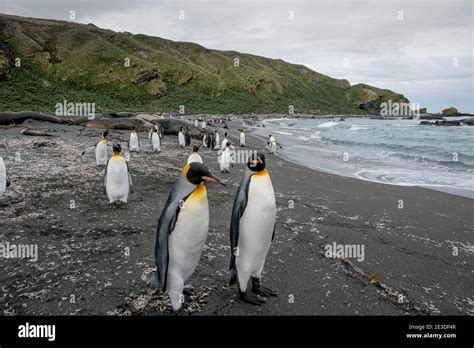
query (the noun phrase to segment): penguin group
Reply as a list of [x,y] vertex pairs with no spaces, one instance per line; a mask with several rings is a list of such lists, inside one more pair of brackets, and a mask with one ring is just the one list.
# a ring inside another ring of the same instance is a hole
[[[198,161],[190,159],[199,151],[197,146],[184,167],[170,193],[158,221],[155,244],[155,257],[156,271],[150,279],[151,286],[160,289],[169,295],[173,309],[177,315],[184,314],[183,303],[190,301],[191,291],[185,288],[185,283],[197,268],[207,237],[209,225],[209,205],[205,183],[216,183],[226,185],[212,174],[205,165]],[[231,249],[229,268],[230,272],[229,285],[237,284],[237,292],[241,301],[255,305],[266,304],[265,298],[277,296],[275,291],[261,285],[261,281],[265,260],[275,235],[276,207],[276,199],[269,172],[266,168],[265,155],[259,151],[250,156],[234,200],[231,218],[229,237]],[[251,287],[248,291],[248,282],[251,281]],[[225,147],[231,146],[229,141]]]
[[[227,185],[211,173],[199,153],[200,145],[194,145],[190,154],[176,181],[160,214],[156,228],[155,251],[154,250],[156,270],[150,279],[150,285],[168,293],[175,314],[184,314],[183,303],[190,300],[191,292],[185,288],[185,283],[196,269],[205,246],[210,223],[208,195],[206,185],[211,184]],[[237,191],[235,195],[229,227],[229,242],[230,246],[229,265],[229,286],[236,285],[239,299],[243,302],[260,306],[266,302],[264,298],[277,296],[275,291],[262,286],[261,280],[266,258],[275,235],[276,201],[270,173],[266,167],[265,155],[261,152],[254,152],[248,159]],[[133,183],[127,159],[122,154],[123,146],[117,142],[110,146],[108,132],[103,132],[100,139],[94,146],[97,166],[105,168],[104,179],[104,192],[107,196],[111,206],[121,206],[126,204],[129,196],[133,191]],[[233,147],[226,132],[220,143],[218,131],[203,134],[203,146],[213,150],[218,150],[219,167],[222,173],[229,173],[229,167],[234,166]],[[149,139],[153,152],[161,152],[161,131],[158,125],[149,130]],[[190,127],[180,127],[178,133],[178,147],[191,146]],[[130,152],[140,152],[140,139],[136,129],[132,128],[127,145]],[[9,182],[3,162],[0,157],[0,195]],[[246,147],[244,130],[240,129],[239,146]],[[107,161],[107,150],[111,147],[113,154]]]

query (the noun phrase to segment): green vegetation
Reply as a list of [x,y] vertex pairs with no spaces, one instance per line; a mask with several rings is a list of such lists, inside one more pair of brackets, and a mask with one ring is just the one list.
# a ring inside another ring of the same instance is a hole
[[[390,99],[394,101],[408,101],[402,95],[363,84],[352,86],[345,80],[334,79],[311,70],[303,66],[272,59],[234,52],[210,50],[193,43],[175,42],[155,37],[118,33],[91,25],[0,15],[0,111],[54,111],[55,104],[64,101],[96,103],[96,111],[178,111],[180,105],[184,105],[186,113],[287,113],[291,104],[294,108],[295,113],[333,114],[378,112],[381,103]],[[15,67],[17,57],[21,60],[21,67]]]
[[454,107],[450,107],[448,108],[447,108],[443,110],[442,111],[442,115],[449,116],[447,115],[457,114],[459,113],[458,109]]

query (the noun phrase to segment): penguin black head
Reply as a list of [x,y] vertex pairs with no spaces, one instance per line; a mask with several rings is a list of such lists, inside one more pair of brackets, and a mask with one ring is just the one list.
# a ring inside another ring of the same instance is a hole
[[157,130],[156,128],[155,128],[153,128],[153,132],[155,132],[156,134]]
[[117,143],[113,145],[113,151],[115,154],[119,154],[121,151],[121,145]]
[[135,132],[136,131],[136,127],[132,127],[132,132]]
[[109,134],[108,131],[104,131],[102,134],[103,138],[106,138],[108,135]]
[[247,165],[247,167],[251,170],[255,172],[259,172],[265,169],[266,167],[265,156],[262,152],[258,151],[258,152],[253,151],[250,156]]
[[198,145],[194,145],[193,148],[193,152],[196,153],[199,151],[200,146]]
[[212,175],[206,166],[200,163],[196,162],[191,163],[186,165],[183,170],[183,173],[188,181],[195,185],[198,185],[204,182],[218,183],[224,186],[227,186],[217,178]]
[[227,131],[224,135],[224,137],[227,137]]

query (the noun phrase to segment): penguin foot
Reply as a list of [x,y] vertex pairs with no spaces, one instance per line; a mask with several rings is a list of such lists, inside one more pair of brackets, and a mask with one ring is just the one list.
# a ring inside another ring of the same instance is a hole
[[239,288],[239,297],[241,301],[254,305],[259,306],[266,303],[266,301],[257,297],[257,296],[250,295],[245,292],[241,292]]
[[194,292],[192,288],[184,288],[183,290],[184,302],[187,303],[191,303],[192,301],[191,296],[195,295],[194,294]]
[[256,278],[252,278],[252,292],[255,294],[265,297],[277,297],[277,293],[273,290],[262,286],[261,283],[260,279]]
[[174,311],[175,315],[178,316],[183,316],[190,315],[183,309],[182,305],[179,309]]
[[150,286],[154,288],[161,288],[161,285],[156,272],[154,272],[150,278],[149,281]]

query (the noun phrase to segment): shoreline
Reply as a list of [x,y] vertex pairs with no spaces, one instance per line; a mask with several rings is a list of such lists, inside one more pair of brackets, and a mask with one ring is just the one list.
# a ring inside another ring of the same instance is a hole
[[[311,163],[306,164],[301,161],[293,160],[290,155],[286,155],[281,151],[277,151],[277,156],[289,162],[300,165],[312,170],[342,177],[356,179],[373,183],[393,186],[410,187],[416,187],[441,192],[452,195],[474,199],[474,191],[466,189],[444,185],[417,184],[405,183],[394,183],[381,181],[379,180],[366,178],[357,174],[360,172],[352,173],[344,173],[316,166]],[[248,127],[247,135],[248,134],[262,141],[265,141],[264,137],[256,134],[254,134],[255,128],[246,126]]]
[[[473,251],[472,200],[418,187],[401,187],[374,183],[321,172],[266,154],[277,199],[276,236],[268,255],[262,283],[278,291],[279,297],[269,299],[264,306],[256,307],[241,303],[237,298],[236,287],[227,287],[229,254],[228,232],[233,201],[244,165],[236,164],[229,175],[219,173],[216,152],[202,148],[201,154],[210,171],[225,181],[228,188],[209,186],[210,224],[208,238],[197,271],[188,281],[200,294],[193,305],[194,314],[209,315],[474,315],[472,300],[465,296],[469,293],[470,261]],[[148,145],[142,137],[143,151],[133,155],[130,163],[136,192],[132,195],[127,209],[110,209],[102,192],[101,172],[95,168],[93,157],[79,156],[80,151],[96,139],[101,130],[37,122],[33,126],[56,135],[47,139],[20,135],[18,128],[0,129],[1,134],[8,142],[8,166],[12,184],[0,201],[0,241],[38,245],[38,263],[9,259],[0,261],[4,270],[0,278],[4,287],[0,292],[0,314],[63,315],[152,315],[169,314],[166,299],[146,285],[146,278],[154,266],[153,257],[156,223],[162,208],[190,150],[177,148],[177,136],[165,136],[162,153],[156,156],[149,152]],[[365,245],[365,261],[335,259],[324,256],[324,246],[334,243]],[[237,137],[239,124],[228,121],[230,129],[219,128],[221,137],[226,130],[234,141]],[[127,139],[128,131],[111,130],[112,141]],[[247,141],[250,148],[263,148],[262,143],[249,134]],[[367,274],[376,275],[379,281],[375,283],[355,270],[351,263]],[[10,161],[19,151],[25,163]],[[70,209],[70,199],[75,199],[78,208]],[[71,295],[75,296],[75,304],[68,301]],[[453,248],[458,248],[458,255],[453,257]],[[126,248],[130,250],[129,256],[123,255]],[[403,209],[399,208],[399,200],[403,200]]]

